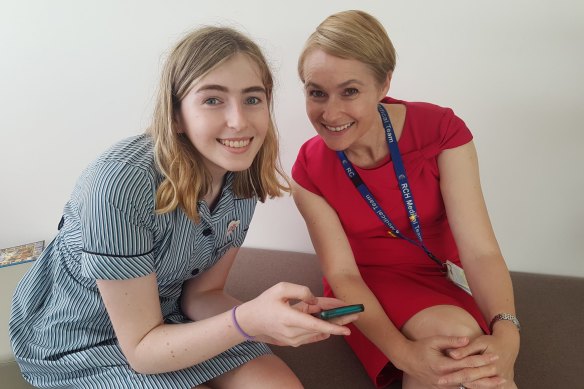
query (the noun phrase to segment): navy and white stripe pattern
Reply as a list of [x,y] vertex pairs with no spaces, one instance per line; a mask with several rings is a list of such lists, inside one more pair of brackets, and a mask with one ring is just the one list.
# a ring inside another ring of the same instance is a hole
[[49,388],[191,388],[270,351],[264,344],[245,342],[205,362],[183,370],[155,375],[138,374],[130,368],[119,346],[96,284],[95,279],[129,279],[156,272],[162,311],[166,323],[179,323],[189,321],[180,313],[179,302],[182,284],[189,278],[197,276],[216,263],[229,248],[242,246],[258,199],[238,199],[231,190],[232,175],[228,174],[219,200],[212,213],[203,201],[198,204],[202,222],[196,225],[179,209],[163,215],[155,215],[155,191],[163,178],[154,166],[152,139],[144,134],[121,141],[103,154],[83,172],[64,211],[64,222],[60,231],[19,284],[14,294],[9,329],[13,350],[25,378],[35,386]]

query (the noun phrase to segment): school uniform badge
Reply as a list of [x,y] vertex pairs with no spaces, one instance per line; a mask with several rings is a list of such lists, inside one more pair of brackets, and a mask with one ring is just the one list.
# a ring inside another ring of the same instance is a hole
[[227,228],[226,235],[229,236],[240,224],[240,220],[234,220],[229,223]]

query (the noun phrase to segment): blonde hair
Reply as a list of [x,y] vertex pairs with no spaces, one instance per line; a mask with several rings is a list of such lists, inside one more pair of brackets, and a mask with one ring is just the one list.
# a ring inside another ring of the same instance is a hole
[[[269,127],[264,141],[251,166],[244,171],[235,172],[232,187],[234,194],[239,197],[248,198],[256,196],[263,203],[269,195],[270,199],[289,191],[289,180],[281,168],[278,153],[278,134],[273,118],[273,77],[260,48],[246,36],[231,28],[209,26],[195,30],[184,37],[173,49],[167,59],[162,72],[152,123],[146,132],[154,139],[154,153],[157,166],[165,178],[158,188],[156,194],[156,212],[161,213],[173,212],[177,207],[181,207],[190,219],[198,223],[200,219],[196,202],[210,190],[212,178],[203,161],[203,157],[184,134],[178,132],[178,113],[182,99],[186,96],[196,81],[238,53],[244,54],[258,66],[263,85],[266,90],[270,114]],[[282,178],[285,183],[281,183],[278,177]]]
[[324,20],[309,37],[298,60],[298,73],[303,83],[305,81],[303,67],[306,56],[314,49],[320,49],[329,54],[344,59],[355,59],[367,65],[371,70],[376,80],[381,84],[385,81],[389,73],[395,69],[396,59],[395,49],[385,29],[378,20],[369,14],[359,10],[348,10],[331,15]]

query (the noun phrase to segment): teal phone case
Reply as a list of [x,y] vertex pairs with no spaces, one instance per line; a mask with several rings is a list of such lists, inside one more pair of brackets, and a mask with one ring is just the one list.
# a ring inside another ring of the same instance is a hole
[[364,308],[363,304],[356,304],[352,305],[340,307],[322,311],[317,315],[324,320],[329,320],[333,318],[342,316],[354,313],[363,312]]

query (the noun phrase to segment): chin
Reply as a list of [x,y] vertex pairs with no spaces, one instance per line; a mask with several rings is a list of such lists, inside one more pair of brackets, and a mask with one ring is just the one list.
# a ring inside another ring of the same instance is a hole
[[253,160],[248,162],[242,163],[233,163],[227,164],[223,167],[228,171],[233,172],[239,172],[244,171],[250,168],[252,164]]
[[331,139],[327,137],[322,137],[321,135],[321,137],[328,148],[335,151],[341,151],[346,149],[350,146],[348,144],[344,144],[347,142],[341,142],[337,139]]

